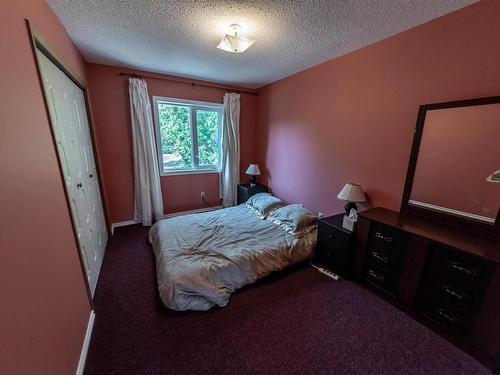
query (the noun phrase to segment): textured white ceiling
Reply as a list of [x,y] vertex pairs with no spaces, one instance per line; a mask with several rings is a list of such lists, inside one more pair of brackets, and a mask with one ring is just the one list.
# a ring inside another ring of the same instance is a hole
[[[307,68],[388,37],[475,2],[476,0],[299,0],[247,0],[243,1],[209,0],[48,0],[49,4],[60,19],[86,60],[90,62],[127,67],[254,88],[259,87]],[[241,23],[248,31],[248,36],[257,40],[256,44],[243,54],[233,54],[215,48],[224,33],[224,28],[234,22]]]

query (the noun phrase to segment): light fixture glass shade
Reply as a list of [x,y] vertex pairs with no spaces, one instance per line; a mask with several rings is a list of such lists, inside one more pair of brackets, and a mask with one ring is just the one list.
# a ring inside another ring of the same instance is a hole
[[486,180],[489,182],[493,182],[500,183],[500,170],[498,170],[494,172],[489,176],[488,176]]
[[220,42],[217,47],[218,48],[229,52],[236,53],[241,53],[247,50],[251,46],[255,43],[255,40],[251,39],[245,37],[233,36],[226,34]]
[[231,31],[234,32],[234,35],[226,34],[220,42],[217,47],[219,49],[234,53],[241,53],[247,50],[251,46],[255,43],[255,40],[246,37],[242,37],[237,34],[243,29],[239,24],[231,24],[230,27]]
[[250,164],[246,171],[247,176],[248,175],[257,176],[261,174],[260,171],[260,170],[257,164]]
[[351,202],[357,202],[359,203],[366,202],[366,197],[360,185],[355,183],[347,183],[338,195],[337,198],[344,201]]

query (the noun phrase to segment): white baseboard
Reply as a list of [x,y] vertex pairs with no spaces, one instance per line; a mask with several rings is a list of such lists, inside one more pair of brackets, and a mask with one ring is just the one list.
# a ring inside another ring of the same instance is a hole
[[127,220],[129,221],[125,221],[114,223],[112,223],[111,228],[111,234],[115,233],[114,232],[114,229],[118,227],[127,226],[137,224],[141,222],[134,220]]
[[164,218],[171,218],[173,217],[199,213],[211,211],[220,209],[224,208],[221,206],[215,206],[211,207],[207,207],[205,208],[192,210],[177,212],[164,215]]
[[83,375],[84,370],[89,346],[94,324],[95,314],[93,310],[91,310],[89,319],[85,336],[83,343],[79,361],[78,366],[76,371],[76,375]]
[[[208,207],[199,209],[184,211],[167,214],[164,215],[163,218],[171,218],[173,217],[185,215],[206,212],[220,209],[224,208],[223,207],[219,205],[219,206]],[[125,221],[113,223],[112,222],[111,229],[111,234],[113,234],[115,228],[132,225],[141,223],[139,222],[141,221],[132,220],[129,220]]]

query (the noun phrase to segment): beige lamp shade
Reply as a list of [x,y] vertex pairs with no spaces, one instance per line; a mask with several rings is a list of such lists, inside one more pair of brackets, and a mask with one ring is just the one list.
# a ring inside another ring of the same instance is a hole
[[360,185],[356,183],[347,183],[338,195],[337,198],[344,201],[351,202],[355,202],[359,203],[366,202],[366,197]]
[[250,164],[246,171],[247,176],[248,175],[257,176],[261,175],[260,170],[257,164]]

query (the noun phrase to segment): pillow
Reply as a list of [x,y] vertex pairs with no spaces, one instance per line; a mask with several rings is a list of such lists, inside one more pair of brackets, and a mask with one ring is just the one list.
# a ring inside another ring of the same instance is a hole
[[316,228],[317,216],[310,212],[301,205],[299,204],[292,204],[280,208],[271,213],[267,219],[278,225],[279,225],[289,233],[298,238],[303,236]]
[[284,206],[284,203],[278,198],[268,193],[258,193],[249,198],[246,203],[246,206],[253,210],[259,218],[264,219],[272,212],[278,208]]

